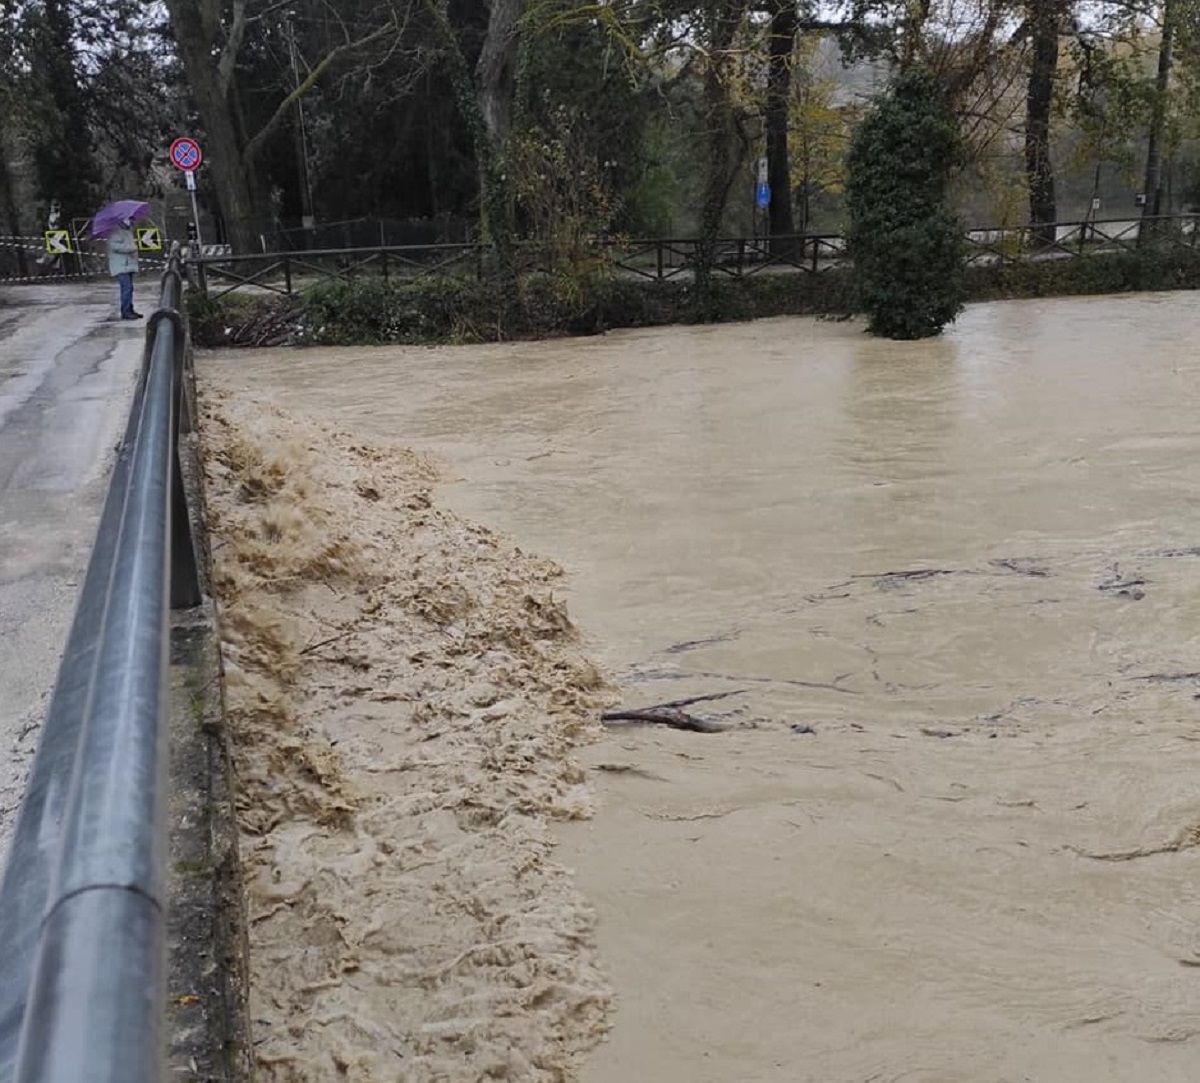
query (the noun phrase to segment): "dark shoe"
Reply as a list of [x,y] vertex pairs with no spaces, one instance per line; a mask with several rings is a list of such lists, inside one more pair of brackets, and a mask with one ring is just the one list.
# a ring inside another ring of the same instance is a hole
[[124,314],[120,317],[124,320],[136,320],[144,318],[140,313],[132,312],[133,313]]

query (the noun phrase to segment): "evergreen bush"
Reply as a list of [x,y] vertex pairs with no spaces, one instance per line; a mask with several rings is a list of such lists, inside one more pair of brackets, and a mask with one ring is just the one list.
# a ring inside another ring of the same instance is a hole
[[915,68],[902,73],[856,129],[849,152],[846,203],[850,221],[848,239],[860,308],[867,314],[869,332],[894,339],[915,339],[936,335],[961,312],[966,294],[963,228],[948,206],[947,189],[952,173],[964,158],[957,124],[936,77],[926,69]]

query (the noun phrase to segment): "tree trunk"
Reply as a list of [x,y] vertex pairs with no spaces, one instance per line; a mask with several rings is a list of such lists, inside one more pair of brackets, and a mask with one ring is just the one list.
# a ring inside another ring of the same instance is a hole
[[700,318],[709,318],[712,305],[712,279],[721,224],[729,195],[740,161],[737,151],[737,120],[727,81],[729,54],[748,0],[708,0],[707,61],[704,72],[703,86],[707,155],[694,273],[697,312]]
[[1059,55],[1059,35],[1062,13],[1058,0],[1032,0],[1028,10],[1032,55],[1027,87],[1025,133],[1025,162],[1032,236],[1039,243],[1050,246],[1056,239],[1057,209],[1054,174],[1050,144],[1050,126],[1054,87]]
[[791,170],[788,138],[789,114],[792,80],[792,60],[798,23],[796,0],[775,0],[771,15],[765,116],[766,134],[766,151],[771,198],[769,206],[769,226],[771,251],[777,255],[793,242],[787,240],[795,231],[791,185]]
[[488,152],[479,158],[482,202],[487,232],[496,250],[501,272],[510,276],[516,274],[513,264],[516,227],[512,195],[505,180],[504,162],[511,130],[517,59],[520,41],[519,23],[524,7],[524,0],[490,0],[488,27],[475,72],[475,93]]
[[[511,95],[506,104],[501,100],[506,84],[510,87],[515,66],[512,61],[518,43],[517,24],[523,0],[494,0],[484,47],[473,79],[460,42],[441,0],[426,0],[426,7],[438,31],[459,109],[470,133],[479,177],[480,193],[479,207],[481,239],[492,244],[496,264],[494,270],[501,282],[502,304],[507,305],[515,291],[512,286],[516,279],[515,228],[512,204],[502,162],[512,105]],[[505,55],[509,57],[507,64],[500,62]],[[489,82],[485,89],[480,83],[485,79]],[[507,312],[502,311],[500,315],[502,323]]]
[[[6,220],[8,232],[14,237],[20,237],[23,233],[15,197],[9,158],[7,141],[4,137],[4,132],[0,129],[0,208]],[[25,250],[18,241],[14,249],[18,272],[21,277],[28,277],[29,271]]]
[[504,146],[510,132],[519,36],[518,24],[523,12],[524,0],[490,0],[487,32],[476,67],[477,95],[484,125],[495,152],[499,152]]
[[[1143,219],[1156,217],[1164,213],[1162,174],[1162,146],[1164,138],[1168,95],[1173,64],[1173,43],[1176,15],[1176,0],[1165,0],[1154,97],[1148,139],[1144,189]],[[1154,232],[1154,224],[1143,221],[1138,240]]]
[[221,68],[215,61],[218,44],[200,7],[204,0],[165,0],[184,69],[204,130],[204,169],[211,172],[228,242],[238,254],[260,250],[256,217],[257,205],[252,165],[244,157],[244,140],[233,90],[222,77]]
[[932,0],[905,0],[900,26],[901,30],[900,53],[898,58],[900,70],[906,71],[915,65],[921,53],[922,38],[931,13]]

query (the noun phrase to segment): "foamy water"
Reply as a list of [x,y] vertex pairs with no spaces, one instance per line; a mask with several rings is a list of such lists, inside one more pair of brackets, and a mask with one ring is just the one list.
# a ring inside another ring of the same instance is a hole
[[206,379],[200,402],[228,707],[250,923],[252,1024],[260,1078],[271,1080],[559,1080],[570,1074],[576,1053],[593,1045],[607,1025],[609,990],[595,963],[594,913],[552,856],[551,822],[589,814],[590,799],[571,749],[595,727],[595,708],[613,698],[595,669],[584,660],[554,589],[561,573],[553,563],[514,552],[487,531],[430,505],[431,466],[402,448],[365,442],[223,391],[220,379]]

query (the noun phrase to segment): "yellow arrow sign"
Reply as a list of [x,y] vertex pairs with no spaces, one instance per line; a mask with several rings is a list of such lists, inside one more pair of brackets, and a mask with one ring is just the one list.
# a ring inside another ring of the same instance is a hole
[[139,227],[135,231],[137,245],[140,251],[161,251],[163,247],[162,235],[158,227]]
[[52,255],[67,254],[72,253],[71,239],[69,230],[62,229],[45,230],[44,238],[45,250]]

